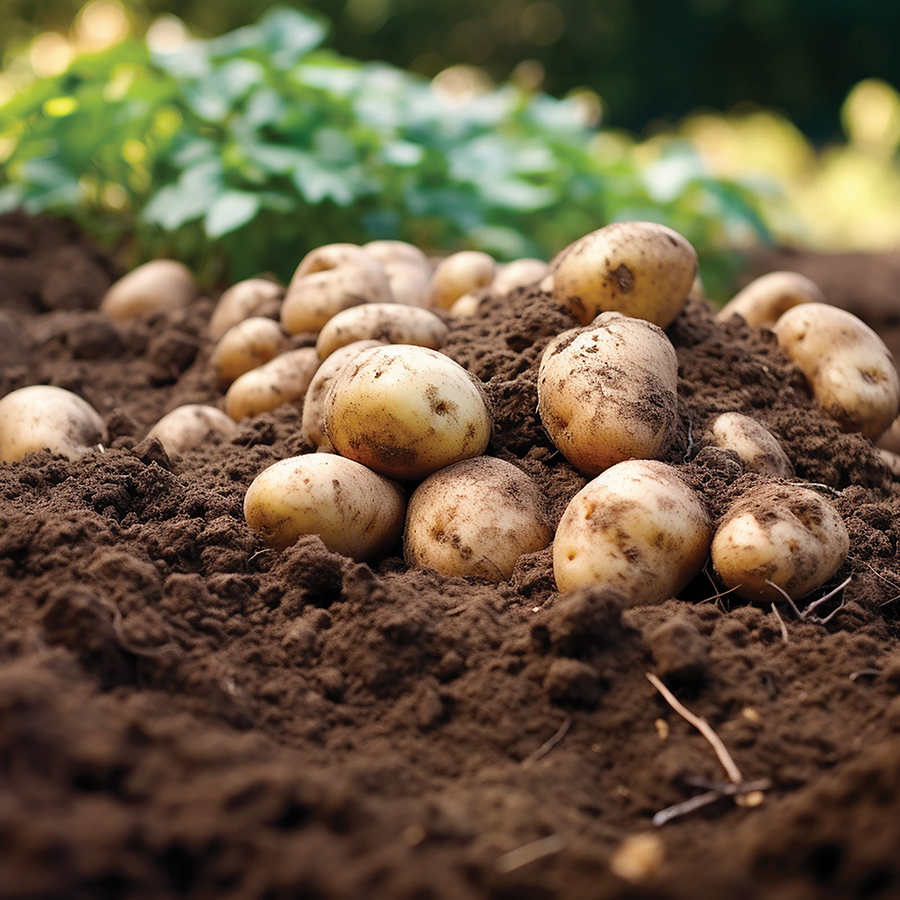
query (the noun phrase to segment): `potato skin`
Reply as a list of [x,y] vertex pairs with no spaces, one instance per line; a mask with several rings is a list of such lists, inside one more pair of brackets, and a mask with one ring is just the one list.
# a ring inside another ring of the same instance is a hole
[[214,341],[218,341],[230,328],[253,316],[258,316],[272,308],[278,310],[285,291],[282,285],[265,278],[251,278],[236,283],[223,292],[214,309],[207,327],[207,332]]
[[825,303],[825,298],[820,288],[807,277],[795,272],[785,271],[769,272],[755,279],[740,291],[717,313],[718,321],[725,321],[734,315],[739,315],[752,327],[770,327],[788,310],[800,304],[812,302]]
[[232,383],[225,396],[225,411],[235,422],[273,410],[285,404],[301,400],[306,393],[319,364],[318,355],[313,347],[305,347],[281,354],[263,365],[244,373]]
[[117,320],[124,320],[138,316],[156,313],[175,313],[188,306],[197,296],[198,288],[192,273],[183,263],[169,259],[156,259],[136,267],[113,284],[108,290],[101,301],[100,310]]
[[700,572],[708,557],[712,525],[706,507],[673,466],[655,460],[630,460],[615,465],[587,484],[569,503],[559,523],[553,545],[553,568],[558,589],[563,592],[589,585],[610,585],[623,591],[628,606],[659,604],[676,595]]
[[443,259],[435,268],[431,283],[431,306],[440,309],[448,309],[463,295],[481,287],[485,287],[493,281],[497,267],[496,261],[487,253],[469,250],[457,252]]
[[830,503],[816,491],[788,484],[766,483],[746,492],[729,507],[716,530],[711,549],[712,563],[724,585],[745,599],[755,602],[777,602],[784,599],[780,591],[766,582],[771,581],[794,599],[799,599],[822,585],[838,571],[849,551],[849,537],[841,517]]
[[210,361],[218,376],[221,387],[227,387],[242,375],[270,361],[287,348],[290,340],[276,321],[262,317],[249,317],[229,328],[219,340],[213,350]]
[[698,266],[696,251],[685,238],[666,226],[648,222],[620,222],[610,224],[581,238],[560,253],[553,262],[552,295],[560,305],[568,307],[583,325],[588,325],[600,312],[615,311],[649,321],[664,329],[671,324],[683,308],[694,281]]
[[270,548],[283,549],[295,543],[301,535],[318,534],[329,549],[359,561],[366,560],[388,549],[399,540],[404,523],[405,501],[401,487],[351,460],[330,454],[311,454],[282,460],[264,470],[250,485],[244,499],[244,514],[248,525]]
[[225,413],[215,407],[201,404],[188,404],[176,408],[161,418],[148,433],[147,438],[158,438],[168,454],[182,454],[201,444],[210,432],[215,432],[225,437],[231,436],[238,430],[235,421]]
[[771,432],[751,417],[735,412],[721,413],[713,422],[710,431],[713,442],[721,449],[730,450],[737,454],[745,470],[778,478],[790,478],[793,474],[793,466],[781,445]]
[[576,468],[588,475],[594,475],[627,458],[654,458],[664,449],[671,435],[677,412],[677,357],[671,343],[661,329],[645,320],[614,313],[603,313],[587,328],[564,332],[547,346],[541,360],[538,377],[538,411],[543,424],[555,445]]
[[552,540],[552,531],[546,519],[541,495],[535,481],[515,465],[496,458],[483,456],[453,464],[431,475],[416,488],[409,501],[404,536],[404,554],[409,567],[434,569],[444,575],[480,578],[495,582],[509,579],[518,558],[523,554],[543,550]]

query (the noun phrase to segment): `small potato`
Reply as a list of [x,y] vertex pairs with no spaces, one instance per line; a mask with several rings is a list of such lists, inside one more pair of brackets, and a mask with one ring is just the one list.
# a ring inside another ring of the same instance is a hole
[[783,313],[799,304],[812,302],[825,303],[825,298],[819,287],[807,277],[791,271],[779,271],[766,274],[755,279],[744,288],[717,313],[718,321],[725,321],[733,315],[739,315],[752,327],[772,327]]
[[234,420],[225,413],[215,407],[201,404],[189,404],[177,408],[162,417],[150,431],[146,437],[158,438],[168,454],[182,454],[204,443],[212,432],[226,439],[238,431],[237,426]]
[[569,308],[583,325],[587,325],[601,312],[614,311],[649,321],[664,329],[671,324],[683,308],[694,281],[698,266],[696,251],[686,239],[670,228],[652,222],[618,222],[606,226],[583,237],[566,248],[556,259],[553,271],[553,298],[561,305]]
[[426,308],[430,304],[432,267],[426,255],[418,248],[406,242],[394,240],[377,240],[363,245],[363,249],[382,264],[388,279],[394,301],[401,304]]
[[477,312],[484,296],[482,291],[477,291],[464,294],[455,301],[448,311],[451,318],[469,318],[474,316]]
[[431,306],[441,309],[449,309],[459,297],[476,289],[490,285],[496,273],[496,261],[488,254],[478,251],[460,251],[445,258],[436,266],[432,279]]
[[137,267],[114,283],[108,290],[101,301],[100,310],[118,321],[142,315],[177,312],[185,308],[197,297],[198,287],[192,274],[185,265],[174,260],[157,259]]
[[751,417],[734,412],[720,414],[713,423],[711,429],[711,437],[716,446],[722,449],[730,450],[737,454],[745,470],[778,478],[790,478],[793,474],[793,467],[782,446],[771,432]]
[[704,504],[672,466],[654,460],[630,460],[615,465],[593,480],[577,493],[563,513],[553,544],[553,568],[558,589],[563,592],[589,585],[610,585],[623,591],[629,606],[658,604],[678,594],[701,570],[708,557],[711,534],[711,523]]
[[900,409],[900,380],[891,354],[879,336],[856,316],[844,310],[823,303],[804,303],[789,310],[780,317],[774,327],[779,345],[804,374],[816,400],[845,432],[857,432],[876,442],[892,425]]
[[362,249],[383,265],[399,264],[414,265],[430,273],[431,266],[425,253],[414,245],[404,241],[384,239],[372,241],[363,245]]
[[105,426],[100,416],[92,406],[73,392],[49,385],[34,385],[15,390],[0,399],[0,462],[18,462],[28,453],[45,449],[74,461],[99,445],[105,440]]
[[545,278],[550,272],[550,266],[545,261],[533,258],[522,258],[506,264],[500,267],[491,285],[492,289],[499,294],[507,294],[518,288],[535,284]]
[[250,317],[236,324],[225,333],[214,348],[210,361],[217,373],[220,384],[224,387],[229,385],[242,375],[268,362],[286,349],[290,340],[277,322],[268,318]]
[[822,585],[838,571],[849,551],[849,537],[841,518],[832,505],[816,491],[792,485],[766,483],[748,491],[730,506],[718,527],[712,542],[711,555],[713,566],[726,587],[747,600],[766,603],[784,600],[779,588],[796,601]]
[[894,477],[900,478],[900,455],[889,450],[880,448],[875,450]]
[[509,579],[520,555],[541,550],[550,544],[553,534],[546,519],[541,494],[533,479],[513,464],[491,457],[482,456],[453,464],[431,475],[414,492],[408,504],[404,542],[405,559],[410,567],[434,569],[444,575],[480,578],[495,582]]
[[538,411],[543,424],[555,445],[576,468],[588,475],[594,475],[625,459],[655,457],[665,448],[677,418],[677,359],[673,346],[661,329],[645,320],[633,318],[617,313],[603,313],[591,327],[564,332],[548,345],[543,354],[538,375]]
[[279,307],[285,291],[283,286],[265,278],[252,278],[234,284],[223,292],[213,312],[208,325],[208,335],[217,342],[230,328],[251,317],[258,316],[277,303]]
[[244,499],[244,513],[248,526],[259,535],[266,545],[279,550],[291,546],[303,535],[318,534],[329,549],[359,561],[369,559],[388,549],[399,540],[404,523],[405,501],[401,487],[349,459],[329,454],[312,454],[282,460],[267,468],[251,484]]
[[285,404],[302,400],[319,365],[319,358],[314,348],[307,347],[281,354],[263,365],[245,373],[235,380],[225,395],[225,408],[228,415],[237,421],[273,410]]
[[290,335],[308,332],[318,332],[330,318],[342,310],[367,302],[393,302],[393,297],[383,265],[359,246],[351,244],[330,244],[312,251],[301,261],[287,288],[281,311],[281,324]]
[[337,452],[362,463],[377,472],[397,479],[420,479],[454,462],[482,454],[489,442],[492,422],[482,384],[457,363],[437,351],[412,345],[389,345],[364,351],[342,369],[335,379],[325,401],[326,432]]
[[444,346],[449,332],[448,327],[441,318],[429,310],[392,303],[371,303],[345,310],[335,315],[320,331],[316,344],[319,355],[323,360],[340,347],[361,340],[378,340],[394,344],[413,344],[437,350]]

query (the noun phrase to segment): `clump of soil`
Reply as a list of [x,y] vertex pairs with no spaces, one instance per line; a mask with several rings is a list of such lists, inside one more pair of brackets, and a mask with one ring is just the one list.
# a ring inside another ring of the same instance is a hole
[[[464,898],[890,896],[900,888],[900,656],[897,645],[900,592],[900,487],[866,439],[842,432],[820,412],[769,332],[715,321],[710,306],[694,301],[668,331],[679,356],[679,431],[668,452],[718,517],[748,479],[727,456],[702,451],[700,437],[712,416],[730,409],[750,413],[780,438],[801,479],[825,486],[851,533],[851,555],[826,590],[851,579],[819,613],[828,623],[724,596],[709,571],[661,606],[623,609],[620,595],[600,588],[557,594],[547,550],[521,558],[510,582],[496,585],[407,569],[398,551],[370,565],[352,563],[309,536],[282,553],[265,550],[244,523],[240,506],[248,484],[269,463],[302,452],[299,405],[244,422],[235,438],[172,459],[145,433],[164,413],[186,402],[221,402],[204,328],[214,304],[203,297],[182,315],[115,324],[95,311],[112,269],[73,229],[52,221],[0,218],[0,273],[12,272],[1,317],[2,393],[27,384],[51,383],[77,391],[106,417],[111,445],[74,464],[41,452],[0,471],[0,897]],[[534,289],[489,299],[475,318],[454,323],[446,352],[485,381],[497,418],[489,453],[519,465],[540,483],[556,518],[585,480],[557,453],[536,418],[536,368],[543,346],[575,321]],[[654,672],[720,735],[746,778],[768,781],[763,805],[745,808],[726,798],[657,829],[663,862],[637,887],[613,872],[609,859],[626,838],[651,830],[653,814],[727,780],[708,743],[667,705],[645,675]],[[64,281],[79,303],[47,301],[48,258],[70,260]]]

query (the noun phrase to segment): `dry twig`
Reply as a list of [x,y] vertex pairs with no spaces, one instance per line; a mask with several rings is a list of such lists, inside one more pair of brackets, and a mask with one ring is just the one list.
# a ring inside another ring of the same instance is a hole
[[523,760],[521,764],[523,768],[528,768],[548,754],[555,746],[561,742],[567,733],[571,725],[571,718],[566,718],[555,734]]

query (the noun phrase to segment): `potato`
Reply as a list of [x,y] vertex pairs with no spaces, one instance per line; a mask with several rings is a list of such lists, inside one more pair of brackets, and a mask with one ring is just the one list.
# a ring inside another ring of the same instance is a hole
[[878,448],[876,451],[881,459],[894,477],[900,478],[900,455],[887,449]]
[[429,310],[392,303],[371,303],[345,310],[333,317],[320,331],[316,344],[317,351],[323,360],[341,346],[361,340],[381,340],[387,343],[400,344],[413,344],[437,350],[444,346],[449,332],[448,327],[441,318]]
[[507,294],[518,288],[528,286],[539,282],[549,274],[550,270],[549,264],[542,260],[531,258],[522,258],[510,262],[500,267],[491,285],[492,289],[499,294]]
[[401,487],[350,459],[328,454],[312,454],[281,460],[263,471],[250,485],[244,499],[244,514],[248,525],[270,548],[283,549],[295,543],[301,535],[318,534],[329,549],[359,561],[367,560],[388,549],[399,540],[404,523],[405,501]]
[[620,222],[610,224],[579,239],[557,256],[553,269],[553,297],[561,305],[569,308],[583,325],[588,325],[600,312],[615,311],[651,322],[666,329],[682,310],[695,278],[698,266],[696,251],[686,239],[670,228],[651,222]]
[[224,387],[229,385],[240,376],[268,362],[286,349],[290,340],[277,322],[268,318],[252,317],[240,322],[228,330],[217,343],[210,358],[211,364],[216,371],[220,384]]
[[234,284],[222,293],[211,316],[208,326],[208,334],[216,342],[232,327],[252,316],[257,316],[267,311],[276,303],[279,307],[285,291],[283,286],[273,281],[263,278],[251,278]]
[[158,259],[140,265],[114,283],[106,292],[99,307],[101,311],[118,320],[156,313],[175,313],[187,307],[197,296],[198,288],[193,276],[184,264],[170,259]]
[[825,297],[817,285],[807,277],[791,271],[779,271],[766,274],[753,280],[720,309],[717,315],[717,320],[724,321],[734,315],[739,315],[752,327],[771,327],[784,312],[802,303],[816,302],[825,303]]
[[367,302],[393,302],[393,297],[384,268],[376,259],[360,247],[352,244],[331,244],[320,247],[306,255],[296,270],[287,288],[281,311],[281,323],[285,330],[291,335],[307,332],[318,332],[329,319],[342,310]]
[[484,456],[455,463],[429,476],[416,488],[408,504],[404,541],[404,553],[408,566],[418,568],[432,568],[444,575],[480,578],[495,582],[509,579],[520,555],[541,550],[548,546],[553,535],[545,514],[542,497],[534,480],[513,464],[494,458]]
[[431,266],[425,253],[413,244],[398,240],[383,239],[369,242],[363,245],[362,249],[383,265],[402,264],[417,266],[430,274]]
[[405,479],[422,478],[452,463],[482,454],[490,439],[491,417],[481,383],[457,363],[437,351],[412,345],[389,345],[364,351],[342,369],[334,381],[325,401],[326,432],[337,452],[390,477]]
[[451,318],[468,318],[472,317],[477,313],[483,298],[482,292],[471,292],[463,295],[455,301],[448,311]]
[[728,412],[718,416],[712,424],[710,436],[714,444],[722,449],[733,451],[739,458],[745,470],[778,478],[790,478],[793,474],[793,467],[783,448],[772,433],[751,417],[735,412]]
[[45,449],[73,460],[85,454],[105,440],[105,426],[100,416],[90,404],[74,393],[58,387],[46,385],[34,385],[15,390],[0,399],[0,462],[18,462],[28,453]]
[[816,491],[788,484],[765,483],[746,492],[728,508],[713,537],[711,552],[713,566],[727,589],[732,589],[744,599],[767,603],[784,599],[779,588],[793,599],[799,599],[822,585],[839,570],[849,550],[849,537],[841,518],[829,501]]
[[845,432],[858,432],[875,442],[891,427],[900,409],[900,382],[892,355],[878,335],[853,314],[827,304],[805,303],[789,310],[780,317],[774,327],[779,345],[804,374],[816,400]]
[[394,301],[401,304],[422,307],[427,307],[430,303],[432,267],[424,253],[412,244],[396,240],[378,240],[364,244],[362,248],[382,264],[388,279]]
[[673,347],[663,331],[649,322],[615,313],[603,313],[590,327],[565,332],[553,340],[543,352],[538,375],[538,412],[545,428],[556,446],[576,468],[588,475],[595,475],[614,464],[630,458],[653,458],[663,450],[670,438],[677,414],[677,358]]
[[493,281],[496,271],[496,262],[490,255],[479,251],[461,251],[444,258],[435,268],[432,279],[431,305],[440,309],[449,309],[459,297],[478,288],[487,286]]
[[377,346],[383,346],[383,342],[375,340],[364,340],[351,343],[334,351],[320,364],[311,381],[304,398],[301,428],[301,436],[305,442],[324,452],[333,452],[333,447],[325,432],[324,417],[325,399],[333,381],[344,365],[354,358],[362,351]]
[[200,404],[189,404],[178,407],[162,417],[148,433],[147,438],[158,438],[168,454],[182,454],[205,442],[211,432],[226,438],[236,433],[237,427],[233,419],[216,407]]
[[711,523],[704,504],[673,466],[654,460],[629,460],[613,466],[587,484],[569,503],[559,523],[553,545],[553,568],[558,589],[563,592],[589,585],[609,585],[622,590],[629,606],[659,604],[676,595],[700,572],[708,557],[711,534]]
[[285,404],[302,400],[319,365],[319,358],[314,348],[306,347],[284,353],[237,378],[225,394],[225,408],[228,415],[237,421],[273,410]]

